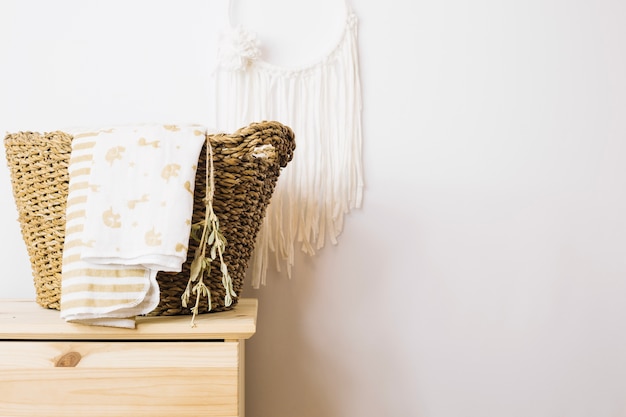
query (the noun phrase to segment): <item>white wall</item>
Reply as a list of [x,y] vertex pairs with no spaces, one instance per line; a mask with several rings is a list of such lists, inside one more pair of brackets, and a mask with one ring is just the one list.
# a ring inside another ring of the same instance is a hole
[[[352,1],[359,18],[364,108],[366,191],[364,208],[349,216],[339,245],[299,260],[292,280],[274,273],[267,287],[245,293],[260,299],[259,331],[248,344],[247,414],[254,417],[378,417],[382,416],[471,417],[607,417],[626,416],[626,147],[626,3],[620,0]],[[0,4],[0,131],[47,130],[73,125],[169,120],[210,123],[210,73],[214,60],[214,43],[224,1],[122,0],[3,0]],[[337,1],[240,0],[237,15],[271,40],[277,63],[302,62],[323,52],[340,24]],[[1,297],[33,297],[29,266],[19,232],[6,169],[0,169],[0,229]]]

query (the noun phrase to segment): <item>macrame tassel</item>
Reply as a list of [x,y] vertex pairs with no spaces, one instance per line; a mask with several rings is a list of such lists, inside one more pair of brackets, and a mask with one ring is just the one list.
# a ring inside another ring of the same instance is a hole
[[[258,234],[255,249],[250,263],[253,287],[266,284],[266,275],[273,253],[278,272],[285,266],[289,275],[294,264],[296,247],[310,255],[323,248],[328,240],[334,245],[343,228],[345,214],[362,205],[363,185],[361,112],[362,108],[358,60],[356,15],[349,13],[344,35],[333,51],[322,61],[312,66],[296,70],[284,69],[259,60],[260,52],[250,49],[259,45],[253,36],[239,28],[233,32],[233,37],[223,40],[229,51],[246,50],[245,60],[231,57],[216,70],[216,118],[219,129],[230,130],[253,121],[276,120],[291,127],[296,135],[297,151],[291,164],[281,173],[263,224]],[[245,40],[245,46],[237,47],[235,38]]]

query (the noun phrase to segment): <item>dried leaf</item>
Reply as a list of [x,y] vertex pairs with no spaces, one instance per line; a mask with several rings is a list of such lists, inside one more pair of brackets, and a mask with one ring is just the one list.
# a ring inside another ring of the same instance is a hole
[[201,257],[198,257],[194,258],[190,267],[190,279],[189,277],[190,282],[195,282],[202,272],[204,268],[204,266],[203,262],[204,258],[200,256]]

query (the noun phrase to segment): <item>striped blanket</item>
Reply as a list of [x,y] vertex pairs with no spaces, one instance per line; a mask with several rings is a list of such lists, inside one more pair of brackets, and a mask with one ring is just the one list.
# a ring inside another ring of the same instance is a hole
[[62,276],[61,315],[66,321],[86,324],[135,328],[135,316],[149,313],[159,303],[159,290],[155,275],[160,271],[179,272],[186,258],[193,206],[194,182],[199,154],[206,137],[206,128],[199,126],[141,125],[73,132],[72,153],[69,166],[69,189],[66,213],[66,224]]

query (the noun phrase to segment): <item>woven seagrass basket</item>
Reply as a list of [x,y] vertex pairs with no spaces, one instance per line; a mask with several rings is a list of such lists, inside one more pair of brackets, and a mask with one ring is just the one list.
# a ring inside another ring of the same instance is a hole
[[[295,147],[294,134],[290,128],[277,122],[253,123],[230,134],[215,134],[206,136],[213,150],[214,177],[215,182],[213,208],[220,224],[220,229],[227,242],[224,254],[236,296],[241,292],[248,263],[255,245],[255,241],[281,169],[291,161]],[[65,221],[65,213],[69,179],[68,173],[72,136],[60,131],[48,133],[21,132],[6,135],[4,143],[22,235],[29,255],[38,304],[45,308],[60,309],[61,282]],[[183,309],[181,299],[189,278],[191,262],[199,243],[190,237],[188,248],[188,257],[180,273],[161,273],[157,275],[161,297],[160,303],[150,315],[174,315],[191,314],[191,306]],[[206,143],[199,157],[194,196],[193,223],[201,221],[205,216],[206,172]],[[230,306],[225,306],[224,298],[226,293],[219,268],[212,268],[209,277],[204,280],[211,293],[211,312],[227,310],[236,305],[237,297]],[[205,297],[200,306],[199,313],[208,312],[208,303]],[[259,157],[259,150],[263,150],[263,157]]]

